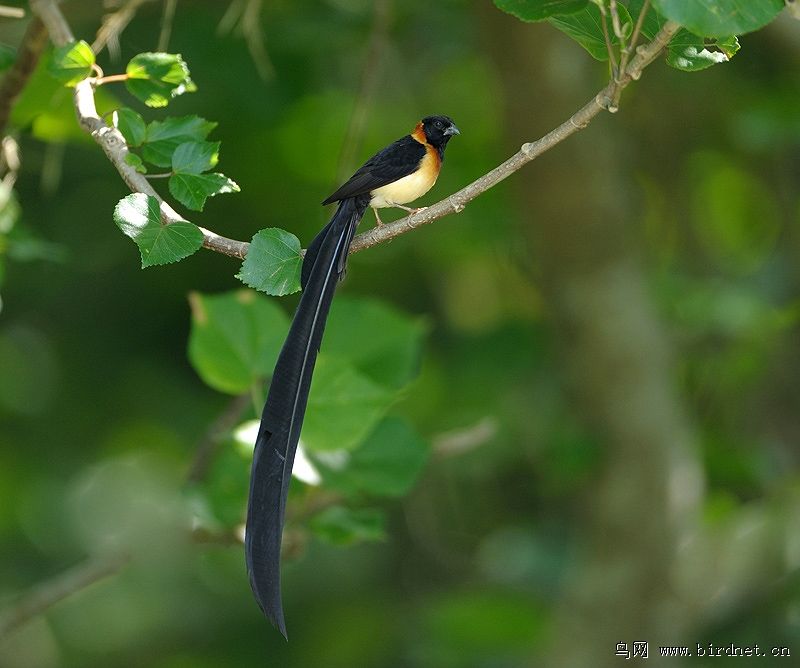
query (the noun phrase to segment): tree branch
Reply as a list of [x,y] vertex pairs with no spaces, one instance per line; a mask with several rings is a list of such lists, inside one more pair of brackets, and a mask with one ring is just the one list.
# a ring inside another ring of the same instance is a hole
[[668,20],[651,42],[638,48],[635,56],[617,81],[611,81],[590,101],[568,120],[537,141],[524,144],[519,152],[491,171],[452,195],[423,210],[391,223],[373,228],[355,237],[350,248],[351,254],[393,238],[452,213],[461,212],[467,203],[497,184],[528,163],[584,127],[603,110],[609,108],[616,92],[641,76],[642,71],[660,55],[671,39],[680,28],[678,24]]
[[112,57],[116,59],[120,56],[119,36],[135,16],[139,6],[153,0],[130,0],[115,12],[105,15],[95,40],[91,47],[94,53],[98,53],[107,46]]
[[[107,124],[98,114],[95,103],[94,94],[96,79],[87,78],[76,85],[73,91],[73,98],[78,122],[83,131],[90,135],[102,148],[125,182],[132,191],[146,194],[158,199],[163,223],[168,224],[184,220],[153,188],[145,177],[126,161],[128,150],[125,139],[118,129]],[[74,40],[71,30],[55,0],[31,0],[31,6],[46,26],[55,45],[60,47]],[[250,244],[223,237],[199,226],[204,236],[203,247],[241,259],[245,257]]]
[[[497,184],[543,153],[584,127],[604,109],[617,110],[612,104],[621,89],[640,77],[643,70],[659,56],[681,26],[668,20],[650,43],[637,48],[636,54],[618,80],[612,80],[595,97],[564,123],[537,141],[524,144],[519,152],[491,171],[447,198],[421,211],[355,236],[349,252],[354,253],[391,239],[449,214],[462,211],[467,203]],[[162,219],[166,224],[185,220],[157,194],[145,177],[124,160],[129,150],[121,133],[98,116],[94,100],[95,79],[86,79],[75,86],[74,97],[76,111],[80,125],[104,150],[110,160],[132,191],[151,195],[159,201]],[[31,6],[45,24],[56,46],[61,46],[75,39],[55,0],[30,0]],[[203,247],[243,260],[249,248],[249,243],[226,238],[200,227],[204,235]]]

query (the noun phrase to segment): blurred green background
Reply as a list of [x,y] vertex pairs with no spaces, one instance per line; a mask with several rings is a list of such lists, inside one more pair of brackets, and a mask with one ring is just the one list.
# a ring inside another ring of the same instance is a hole
[[[23,101],[14,118],[23,161],[16,185],[22,217],[5,237],[0,271],[0,621],[22,597],[49,592],[89,568],[112,572],[0,638],[2,668],[99,667],[203,668],[213,666],[431,667],[618,666],[617,643],[648,642],[652,665],[682,665],[679,659],[659,660],[659,645],[783,648],[800,657],[800,302],[800,29],[785,15],[767,29],[741,38],[742,51],[729,63],[689,75],[656,62],[623,94],[619,114],[602,114],[583,130],[453,216],[353,256],[340,294],[382,300],[424,323],[428,333],[418,377],[392,409],[431,444],[431,456],[414,489],[402,499],[375,501],[387,513],[386,540],[340,546],[306,535],[284,564],[284,594],[290,644],[269,626],[251,598],[241,544],[191,532],[199,494],[224,496],[244,513],[246,464],[230,444],[217,454],[217,478],[200,493],[186,481],[211,427],[232,401],[203,384],[187,360],[191,291],[216,294],[239,288],[237,261],[204,251],[178,264],[141,270],[138,250],[111,222],[114,205],[129,192],[100,149],[71,124],[68,91]],[[210,140],[221,141],[220,168],[243,192],[214,198],[189,220],[229,237],[247,241],[261,227],[283,227],[307,244],[331,213],[318,204],[365,158],[432,113],[451,115],[463,134],[450,143],[440,181],[420,204],[430,204],[462,187],[565,120],[607,83],[607,69],[548,24],[524,24],[483,0],[321,0],[238,3],[178,2],[167,50],[183,54],[199,90],[160,110],[146,110],[117,85],[104,90],[150,119],[195,114],[219,123]],[[119,54],[99,57],[106,73],[121,71],[132,55],[157,48],[163,5],[145,2],[119,39]],[[62,7],[77,37],[92,41],[105,11],[98,2],[71,0]],[[1,41],[17,45],[26,21],[0,21]],[[258,8],[257,34],[230,18]],[[686,665],[739,665],[747,659],[693,658]],[[297,296],[274,301],[290,315]]]

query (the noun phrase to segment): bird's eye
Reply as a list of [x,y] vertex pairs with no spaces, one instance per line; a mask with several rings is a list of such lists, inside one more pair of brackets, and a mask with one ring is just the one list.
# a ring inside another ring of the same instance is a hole
[[437,120],[435,123],[436,127],[441,129],[443,127],[443,123],[442,122]]

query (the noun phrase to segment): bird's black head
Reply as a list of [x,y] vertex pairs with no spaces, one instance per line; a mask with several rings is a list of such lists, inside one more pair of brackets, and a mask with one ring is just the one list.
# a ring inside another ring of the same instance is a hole
[[442,157],[445,146],[451,137],[460,133],[450,117],[439,115],[425,117],[421,122],[421,127],[427,142],[437,149]]

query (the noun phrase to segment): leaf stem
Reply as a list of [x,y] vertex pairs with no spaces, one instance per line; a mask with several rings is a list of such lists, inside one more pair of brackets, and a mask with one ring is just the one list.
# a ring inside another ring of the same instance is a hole
[[601,24],[610,64],[612,77],[616,80],[619,72],[608,29],[606,12],[604,3],[599,5],[601,18]]
[[125,81],[129,79],[129,75],[126,73],[119,74],[115,74],[101,77],[96,79],[95,82],[96,85],[103,85],[109,83],[117,82],[121,82]]
[[[644,0],[642,7],[629,41],[621,51],[620,67],[623,72],[626,69],[630,56],[635,48],[641,32],[645,16],[649,8],[650,0]],[[618,108],[620,97],[621,97],[622,87],[617,83],[612,99],[611,108]]]

